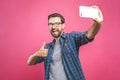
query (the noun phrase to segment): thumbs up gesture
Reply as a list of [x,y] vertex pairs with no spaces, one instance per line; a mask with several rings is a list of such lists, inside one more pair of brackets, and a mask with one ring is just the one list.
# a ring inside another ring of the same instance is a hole
[[43,44],[41,48],[39,48],[41,49],[37,51],[35,55],[38,57],[46,57],[48,53],[48,49],[43,48],[45,47],[45,42],[43,42]]

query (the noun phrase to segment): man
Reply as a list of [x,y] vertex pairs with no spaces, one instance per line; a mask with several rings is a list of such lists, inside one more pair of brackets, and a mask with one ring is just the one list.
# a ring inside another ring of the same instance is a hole
[[77,32],[65,33],[63,32],[65,20],[63,16],[61,14],[55,13],[52,14],[48,16],[48,24],[51,35],[54,37],[54,40],[48,44],[43,43],[43,46],[39,49],[41,50],[36,51],[36,53],[35,53],[29,57],[28,61],[28,65],[34,65],[36,64],[44,61],[45,71],[45,80],[85,80],[85,79],[81,66],[79,59],[78,52],[79,52],[79,48],[80,46],[89,42],[93,40],[95,36],[99,31],[102,23],[103,21],[103,17],[101,12],[99,8],[95,6],[93,7],[97,9],[98,9],[98,15],[99,17],[95,19],[93,19],[94,23],[91,27],[90,29],[89,29],[85,32]]

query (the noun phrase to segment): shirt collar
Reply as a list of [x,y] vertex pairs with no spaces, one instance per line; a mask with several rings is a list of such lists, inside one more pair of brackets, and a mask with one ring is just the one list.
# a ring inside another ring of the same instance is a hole
[[61,36],[61,38],[65,38],[66,37],[66,33],[63,32]]

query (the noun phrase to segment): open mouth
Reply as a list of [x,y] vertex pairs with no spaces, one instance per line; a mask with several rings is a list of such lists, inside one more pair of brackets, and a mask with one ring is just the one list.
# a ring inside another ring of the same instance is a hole
[[57,34],[58,32],[58,30],[52,30],[53,35],[54,34]]

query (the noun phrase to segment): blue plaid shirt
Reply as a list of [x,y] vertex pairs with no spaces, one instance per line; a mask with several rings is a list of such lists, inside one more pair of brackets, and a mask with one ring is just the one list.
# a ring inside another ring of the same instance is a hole
[[[86,37],[85,32],[72,32],[70,33],[64,33],[61,35],[60,42],[62,50],[62,58],[63,64],[68,80],[85,80],[85,79],[82,69],[79,59],[78,52],[79,54],[79,48],[80,46],[89,42],[93,40],[90,40]],[[48,49],[48,56],[45,58],[38,58],[36,63],[40,63],[40,62],[44,61],[45,71],[45,80],[49,80],[50,62],[51,64],[53,52],[55,43],[55,40],[53,40],[53,41],[45,46],[46,49]]]

